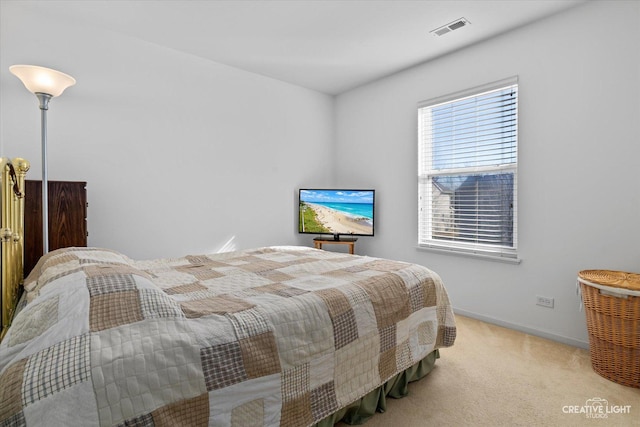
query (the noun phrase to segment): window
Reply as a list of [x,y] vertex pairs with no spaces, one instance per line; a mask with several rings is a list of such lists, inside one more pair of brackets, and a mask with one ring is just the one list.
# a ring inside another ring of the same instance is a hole
[[512,78],[460,93],[420,103],[418,107],[419,141],[418,177],[419,183],[418,207],[419,211],[418,246],[494,257],[517,258],[517,78]]

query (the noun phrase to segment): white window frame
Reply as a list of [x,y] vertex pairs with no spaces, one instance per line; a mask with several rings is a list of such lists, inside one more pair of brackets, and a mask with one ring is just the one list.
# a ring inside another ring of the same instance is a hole
[[[515,115],[516,122],[515,151],[515,162],[501,165],[468,167],[434,170],[427,160],[431,158],[432,142],[424,140],[425,124],[431,119],[423,117],[430,107],[474,97],[493,91],[513,87],[518,91],[518,77],[512,77],[466,90],[421,102],[418,105],[418,248],[447,253],[458,254],[516,263],[520,262],[517,251],[518,235],[517,195],[518,191],[518,121],[517,100]],[[433,237],[433,221],[432,178],[439,176],[467,174],[491,173],[513,173],[513,239],[512,246],[475,243],[461,241],[437,239]],[[423,186],[427,186],[428,190],[422,191]]]

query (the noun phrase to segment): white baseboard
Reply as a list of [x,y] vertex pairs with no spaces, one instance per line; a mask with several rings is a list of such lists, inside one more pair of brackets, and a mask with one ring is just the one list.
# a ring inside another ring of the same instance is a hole
[[504,321],[502,320],[464,310],[454,308],[454,313],[467,317],[504,327],[536,336],[555,341],[572,346],[585,349],[589,349],[589,343],[584,341],[578,340],[544,331],[531,328],[521,325]]

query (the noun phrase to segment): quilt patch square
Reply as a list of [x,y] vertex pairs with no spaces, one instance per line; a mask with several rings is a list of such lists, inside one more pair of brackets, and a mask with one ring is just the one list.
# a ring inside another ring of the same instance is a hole
[[150,289],[143,289],[139,291],[139,295],[142,312],[145,319],[152,318],[166,318],[185,317],[179,305],[172,299],[164,293],[162,292]]
[[250,309],[238,312],[226,314],[226,318],[232,323],[237,337],[240,339],[248,338],[252,336],[260,335],[270,331],[270,328],[263,317],[254,309]]
[[457,329],[454,327],[442,325],[439,325],[438,330],[438,335],[435,343],[439,346],[450,346],[454,343],[456,336]]
[[397,346],[396,351],[396,364],[398,370],[403,370],[408,369],[412,364],[413,366],[413,361],[411,352],[411,348],[408,340],[402,342]]
[[272,292],[273,294],[287,298],[292,297],[293,297],[304,294],[309,292],[309,291],[302,289],[297,288],[295,287],[285,286],[276,291]]
[[286,266],[278,262],[262,259],[254,257],[250,263],[245,264],[238,266],[244,270],[258,274],[263,275],[267,274],[267,272],[279,269]]
[[254,287],[253,290],[258,292],[267,293],[274,293],[279,290],[287,288],[284,284],[280,283],[270,283],[268,284]]
[[90,264],[82,267],[82,271],[86,274],[87,277],[94,277],[116,275],[137,275],[142,277],[149,278],[150,276],[146,273],[130,265],[116,263],[114,264]]
[[344,280],[350,280],[352,276],[352,272],[349,271],[345,268],[340,268],[342,269],[338,269],[322,273],[324,276],[333,277]]
[[22,413],[22,393],[24,372],[27,363],[27,359],[22,359],[5,370],[0,378],[0,420],[15,414]]
[[86,280],[87,287],[89,291],[90,296],[96,296],[114,292],[125,291],[132,291],[137,290],[135,280],[131,274],[110,274],[106,275],[100,275],[88,276]]
[[335,349],[338,349],[358,339],[358,328],[356,318],[353,310],[351,308],[332,319],[334,330]]
[[247,374],[245,371],[242,358],[242,351],[238,342],[231,342],[201,349],[200,352],[203,371],[207,390],[213,390],[226,387],[248,379]]
[[33,315],[27,316],[16,316],[12,325],[8,343],[9,347],[24,343],[38,336],[58,322],[59,297],[56,296],[45,300],[38,304],[34,304],[30,307],[32,311]]
[[397,329],[395,323],[379,330],[380,340],[380,352],[382,353],[395,347],[396,347],[396,335]]
[[396,347],[393,348],[381,353],[380,356],[378,368],[379,368],[379,374],[382,381],[386,381],[397,372],[396,355]]
[[400,270],[406,268],[409,264],[398,261],[389,260],[383,259],[376,259],[376,260],[368,262],[363,265],[366,269],[373,270],[384,272],[395,271]]
[[126,291],[122,292],[116,292],[94,296],[90,300],[89,325],[92,332],[99,331],[137,322],[143,319],[142,309],[140,303],[138,291]]
[[349,285],[342,287],[341,290],[348,298],[349,302],[352,307],[370,303],[370,299],[365,290],[361,287],[353,284],[349,284]]
[[351,273],[358,273],[363,272],[368,270],[365,266],[361,265],[355,265],[347,267],[346,268],[345,266],[344,271]]
[[182,400],[162,407],[155,410],[151,413],[153,418],[153,425],[156,427],[171,427],[180,426],[207,427],[209,419],[209,404],[208,393],[189,399]]
[[312,404],[311,408],[314,420],[321,419],[335,412],[339,409],[336,397],[334,382],[332,381],[319,386],[321,387],[316,388],[311,391],[311,400]]
[[409,296],[411,307],[411,313],[415,312],[423,308],[425,303],[424,289],[421,284],[414,286],[409,289]]
[[244,369],[248,378],[256,378],[280,372],[280,366],[278,354],[278,350],[273,333],[270,331],[265,333],[240,340],[239,343],[242,355],[244,365]]
[[[434,285],[433,281],[423,283],[424,291],[424,307],[431,307],[440,306],[443,304],[438,304],[439,299],[441,296],[437,290],[438,288]],[[446,299],[446,295],[442,295],[445,297]]]
[[296,398],[301,396],[310,391],[310,367],[309,363],[305,363],[287,370],[282,373],[282,381],[281,385],[282,399],[286,402],[294,400]]
[[282,282],[287,281],[293,279],[293,276],[277,270],[265,270],[267,271],[263,271],[256,273],[261,276],[266,278],[274,282]]
[[436,333],[435,328],[433,322],[429,321],[426,321],[420,324],[419,324],[417,329],[418,343],[423,346],[427,345],[431,345],[435,343],[436,339]]
[[409,293],[403,281],[396,275],[391,272],[386,274],[359,281],[358,285],[362,287],[368,294],[375,311],[376,319],[379,329],[383,328],[396,323],[408,317],[410,313],[410,308]]
[[333,288],[320,290],[315,292],[315,294],[322,298],[328,308],[331,318],[334,318],[344,313],[349,310],[351,310],[351,306],[347,297],[344,293],[337,289]]
[[115,264],[129,264],[130,259],[124,255],[114,250],[102,248],[74,247],[76,248],[68,248],[69,253],[73,253],[81,263]]
[[212,314],[220,314],[233,313],[253,308],[255,305],[247,301],[227,295],[200,299],[196,300],[184,301],[180,303],[182,310],[187,318],[196,318]]
[[260,398],[245,403],[233,408],[231,415],[231,427],[264,427],[264,399]]
[[268,293],[286,298],[288,298],[304,294],[310,291],[306,290],[288,286],[282,283],[274,283],[255,287],[254,286],[253,291],[263,293]]
[[222,277],[224,274],[214,270],[210,267],[206,265],[186,265],[182,266],[176,267],[176,270],[190,275],[196,279],[200,281]]
[[282,404],[282,414],[280,427],[297,427],[309,425],[313,422],[312,413],[309,409],[311,405],[311,393],[308,392],[290,401],[284,401]]
[[44,262],[42,266],[42,270],[62,264],[73,262],[79,263],[79,258],[72,252],[66,252],[64,253],[56,254],[51,256]]
[[26,405],[45,398],[50,395],[78,383],[89,379],[90,354],[88,337],[86,334],[68,339],[43,350],[29,357],[25,369],[24,383],[22,396]]
[[163,289],[166,293],[170,295],[183,294],[206,291],[207,287],[198,282],[191,283]]

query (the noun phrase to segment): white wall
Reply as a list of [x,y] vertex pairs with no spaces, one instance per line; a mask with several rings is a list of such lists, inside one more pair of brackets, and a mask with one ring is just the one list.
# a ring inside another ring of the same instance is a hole
[[[40,114],[36,100],[8,70],[11,64],[35,64],[58,69],[75,77],[78,84],[51,101],[49,113],[49,179],[88,181],[88,215],[89,245],[114,248],[136,258],[162,257],[216,251],[230,241],[237,249],[275,244],[294,244],[300,241],[295,231],[295,190],[301,186],[330,184],[332,170],[317,164],[330,165],[334,126],[332,97],[90,26],[83,26],[59,16],[52,19],[27,2],[1,2],[0,37],[0,155],[8,157],[26,157],[33,164],[29,179],[40,179]],[[310,153],[316,161],[309,162]]]
[[[359,252],[420,263],[436,270],[443,278],[457,311],[575,344],[587,345],[586,321],[575,292],[576,273],[583,269],[597,268],[640,271],[640,48],[640,2],[605,2],[587,3],[567,12],[337,96],[336,104],[337,164],[336,182],[347,185],[377,188],[377,237],[359,240]],[[512,76],[519,75],[519,254],[523,262],[515,265],[416,250],[417,218],[417,131],[416,104],[421,101]],[[536,295],[555,298],[554,310],[534,305]],[[473,31],[472,26],[460,31]]]

